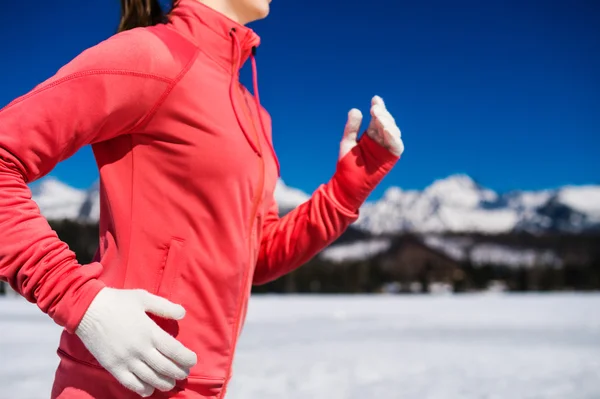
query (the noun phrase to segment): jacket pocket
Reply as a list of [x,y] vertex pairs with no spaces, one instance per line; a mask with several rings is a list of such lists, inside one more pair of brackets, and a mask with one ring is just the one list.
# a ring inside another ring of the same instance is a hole
[[175,390],[179,390],[192,391],[201,395],[203,398],[210,399],[221,397],[225,388],[226,382],[224,378],[198,377],[191,376],[182,381],[178,381]]
[[174,238],[171,239],[158,274],[159,274],[157,283],[156,294],[167,299],[171,299],[175,297],[175,291],[177,288],[177,282],[179,275],[181,264],[183,260],[183,250],[184,242],[181,238]]

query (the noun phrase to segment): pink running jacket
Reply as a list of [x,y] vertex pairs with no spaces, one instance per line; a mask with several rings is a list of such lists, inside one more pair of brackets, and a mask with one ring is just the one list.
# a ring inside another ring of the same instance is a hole
[[[194,0],[181,0],[168,24],[122,32],[87,50],[46,81],[0,110],[0,277],[64,328],[58,352],[61,358],[52,398],[137,398],[102,368],[73,333],[94,296],[105,286],[130,289],[141,288],[183,305],[188,313],[180,322],[155,321],[199,356],[189,378],[168,393],[155,392],[154,398],[223,398],[230,377],[234,351],[243,324],[252,285],[268,283],[300,266],[337,238],[358,217],[358,208],[399,158],[364,135],[354,149],[339,162],[333,178],[314,192],[311,199],[280,219],[273,195],[278,175],[278,164],[272,145],[270,116],[259,104],[254,60],[254,97],[239,82],[238,70],[259,44],[259,37],[250,29],[240,25]],[[80,266],[66,244],[58,239],[32,199],[28,184],[49,173],[59,161],[67,159],[84,145],[91,145],[99,168],[101,205],[99,248],[94,263]]]

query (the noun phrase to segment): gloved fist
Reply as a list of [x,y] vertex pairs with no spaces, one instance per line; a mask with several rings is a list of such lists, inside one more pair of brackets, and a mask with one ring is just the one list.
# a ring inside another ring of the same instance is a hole
[[372,118],[365,134],[357,140],[363,116],[359,110],[353,109],[349,112],[343,138],[340,144],[339,160],[336,168],[336,172],[326,188],[327,192],[347,211],[356,213],[371,193],[397,162],[404,149],[400,131],[380,96],[375,96],[372,101],[371,114]]
[[[404,152],[404,145],[401,139],[401,133],[394,119],[387,109],[381,97],[376,96],[372,98],[371,113],[371,120],[366,132],[369,137],[383,147],[387,149],[394,155],[399,156]],[[344,132],[344,136],[340,145],[340,160],[358,144],[357,139],[363,117],[361,112],[357,109],[352,109],[348,115],[348,120]]]
[[183,318],[185,314],[184,308],[165,299],[151,294],[143,290],[123,290],[108,288],[103,288],[93,300],[75,333],[99,363],[124,386],[144,397],[151,396],[155,389],[166,392],[174,388],[176,380],[185,379],[197,361],[196,354],[185,347],[177,340],[162,329],[148,316],[146,312],[165,318],[178,320]]

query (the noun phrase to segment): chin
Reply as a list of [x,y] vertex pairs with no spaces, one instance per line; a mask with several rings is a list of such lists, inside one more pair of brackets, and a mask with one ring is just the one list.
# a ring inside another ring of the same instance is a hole
[[266,18],[269,15],[270,9],[268,5],[265,7],[259,10],[257,10],[257,13],[256,20],[258,20]]
[[269,0],[254,0],[253,2],[254,4],[251,21],[250,22],[263,19],[267,17],[269,15],[270,9],[270,5],[271,1]]

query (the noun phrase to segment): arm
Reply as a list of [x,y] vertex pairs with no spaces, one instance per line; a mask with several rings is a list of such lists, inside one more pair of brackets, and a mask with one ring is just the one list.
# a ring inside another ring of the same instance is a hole
[[169,79],[125,69],[132,66],[137,67],[150,57],[148,46],[132,32],[116,36],[84,52],[64,67],[54,76],[27,94],[15,100],[0,111],[0,277],[29,301],[35,303],[58,324],[74,332],[91,301],[104,286],[98,279],[103,267],[98,262],[81,267],[76,260],[75,255],[57,236],[40,212],[27,185],[49,173],[57,163],[68,158],[83,146],[117,137],[134,131],[148,120],[154,107],[170,85]]
[[361,116],[351,112],[341,147],[341,155],[334,175],[328,183],[319,187],[309,200],[282,218],[278,217],[277,206],[274,200],[264,223],[263,236],[253,282],[258,285],[270,282],[292,271],[305,263],[340,236],[358,217],[358,210],[376,186],[394,166],[403,150],[390,151],[389,146],[384,143],[377,134],[375,124],[372,122],[366,134],[356,144],[356,135],[360,126]]

